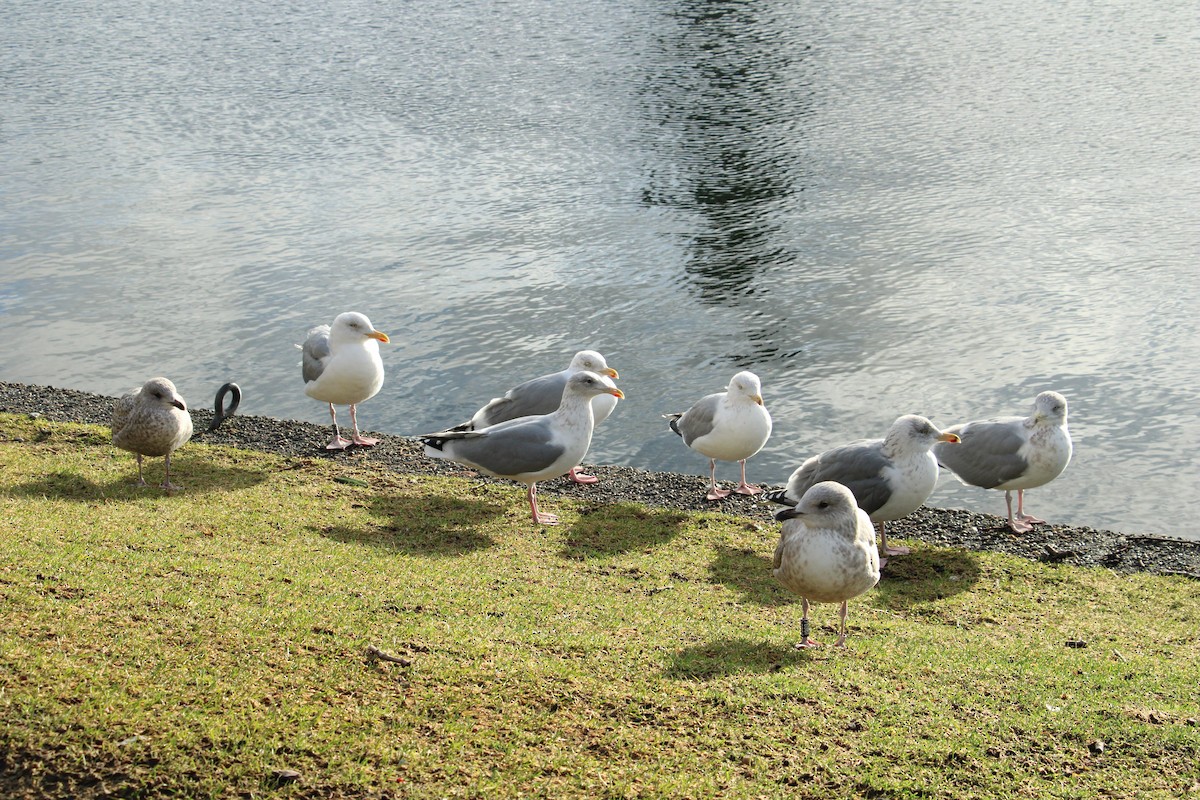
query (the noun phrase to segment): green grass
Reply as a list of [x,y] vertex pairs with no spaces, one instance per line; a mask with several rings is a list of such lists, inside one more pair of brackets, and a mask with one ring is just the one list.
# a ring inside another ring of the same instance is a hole
[[[177,494],[133,486],[134,457],[110,446],[107,429],[0,416],[0,797],[684,797],[1071,798],[1200,796],[1200,686],[1197,585],[1189,580],[1040,565],[1009,557],[914,545],[915,554],[892,562],[881,585],[851,604],[849,648],[797,652],[799,601],[776,584],[769,570],[777,530],[729,517],[545,499],[564,522],[559,528],[533,528],[520,487],[461,479],[405,476],[324,459],[290,459],[190,443],[173,461]],[[814,606],[815,637],[833,641],[836,607]],[[411,659],[411,666],[367,661],[368,645]],[[276,785],[280,768],[301,773],[294,783]],[[161,481],[161,460],[152,460],[147,479]]]

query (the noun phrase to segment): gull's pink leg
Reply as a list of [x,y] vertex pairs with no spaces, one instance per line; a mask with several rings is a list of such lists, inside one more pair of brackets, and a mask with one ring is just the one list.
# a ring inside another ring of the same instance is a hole
[[180,487],[171,483],[169,478],[170,462],[171,455],[168,453],[165,457],[165,477],[163,483],[159,486],[169,492],[171,491],[178,490]]
[[1019,518],[1014,518],[1012,506],[1012,494],[1011,490],[1006,490],[1005,495],[1008,512],[1008,522],[1011,529],[1015,532],[1021,533],[1031,531],[1033,526]]
[[741,479],[739,485],[733,490],[740,494],[747,495],[753,495],[764,491],[760,488],[749,485],[746,480],[746,459],[740,460],[741,468]]
[[911,553],[911,548],[903,546],[899,546],[893,547],[888,545],[885,523],[880,522],[876,524],[876,529],[879,535],[880,549],[881,553],[886,556],[892,556],[907,555]]
[[351,442],[341,437],[337,424],[335,406],[329,402],[329,407],[334,433],[333,439],[326,445],[325,449],[330,450],[341,450],[350,446]]
[[143,456],[139,453],[137,456],[137,460],[139,476],[136,486],[146,486],[148,485],[143,476]]
[[706,496],[706,499],[712,501],[718,500],[726,497],[730,494],[729,490],[722,489],[718,487],[715,476],[716,460],[710,458],[710,478],[711,486]]
[[353,435],[351,441],[355,444],[362,446],[372,446],[378,443],[378,438],[363,437],[359,433],[356,418],[356,404],[350,404],[350,412],[353,429]]
[[801,628],[802,640],[795,645],[796,649],[805,649],[820,646],[821,645],[810,637],[810,625],[808,616],[810,603],[806,598],[802,598],[802,615]]
[[1045,520],[1024,513],[1023,508],[1023,489],[1017,490],[1018,502],[1018,506],[1016,518],[1022,522],[1034,524],[1045,524]]
[[568,478],[573,482],[579,484],[594,484],[598,482],[598,478],[591,475],[582,473],[577,471],[577,467],[573,467],[568,473]]
[[840,636],[833,645],[837,647],[845,647],[845,642],[847,630],[848,601],[842,601],[840,609]]
[[536,497],[537,493],[536,487],[536,483],[529,485],[527,493],[533,520],[535,524],[550,525],[558,525],[558,519],[556,515],[547,513],[543,513],[538,510]]

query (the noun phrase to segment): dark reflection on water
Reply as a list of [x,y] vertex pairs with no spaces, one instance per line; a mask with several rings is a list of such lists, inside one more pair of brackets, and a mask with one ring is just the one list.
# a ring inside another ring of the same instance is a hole
[[[688,247],[684,270],[702,303],[738,307],[763,288],[755,286],[769,266],[795,264],[797,254],[780,239],[778,216],[786,211],[788,201],[803,188],[797,184],[803,171],[798,143],[810,99],[804,75],[806,48],[797,44],[796,32],[784,30],[784,20],[767,12],[761,3],[682,3],[667,34],[657,38],[667,68],[649,76],[642,94],[647,114],[669,134],[656,138],[653,145],[660,164],[673,170],[670,174],[651,173],[642,198],[647,205],[671,204],[699,216]],[[778,323],[757,318],[748,334],[755,352],[729,355],[739,366],[767,360],[779,353]]]

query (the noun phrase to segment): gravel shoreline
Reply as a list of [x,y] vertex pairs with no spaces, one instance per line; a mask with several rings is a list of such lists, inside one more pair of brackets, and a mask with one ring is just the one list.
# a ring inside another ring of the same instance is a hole
[[[1041,525],[1031,534],[1016,534],[1008,530],[1003,518],[963,510],[923,507],[909,517],[889,524],[889,538],[921,541],[940,546],[1002,552],[1044,562],[1109,568],[1120,573],[1144,572],[1200,579],[1200,542],[1153,535],[1130,534],[1057,524]],[[323,457],[410,474],[445,475],[473,474],[452,463],[426,458],[414,439],[372,432],[381,442],[373,448],[331,452],[322,449],[329,436],[329,426],[266,417],[235,415],[213,432],[207,432],[214,411],[194,406],[191,411],[196,431],[193,441],[234,446],[292,457]],[[693,511],[716,511],[770,525],[777,505],[735,495],[715,505],[703,500],[705,477],[653,472],[628,467],[586,464],[587,470],[601,479],[598,484],[580,487],[562,478],[539,484],[539,492],[601,503],[632,501],[655,507]],[[115,398],[70,389],[0,382],[0,412],[36,414],[53,421],[109,425]]]

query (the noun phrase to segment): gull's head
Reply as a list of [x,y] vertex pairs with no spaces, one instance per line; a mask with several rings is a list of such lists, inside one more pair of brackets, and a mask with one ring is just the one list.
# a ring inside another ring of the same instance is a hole
[[743,397],[758,405],[764,405],[760,380],[757,375],[749,371],[742,371],[733,376],[727,387],[727,393],[739,397]]
[[610,378],[604,375],[588,371],[583,371],[574,374],[569,378],[564,392],[578,394],[588,398],[602,394],[609,394],[619,399],[626,397]]
[[779,512],[775,517],[779,522],[797,518],[810,528],[835,528],[846,525],[846,520],[852,520],[856,517],[857,504],[853,494],[845,485],[832,481],[823,481],[814,485],[807,490],[794,508]]
[[363,343],[370,340],[386,343],[390,341],[388,335],[380,331],[376,330],[367,316],[358,312],[345,312],[340,314],[334,319],[330,332],[331,343]]
[[959,443],[960,439],[956,434],[942,431],[927,418],[919,415],[905,415],[898,418],[890,427],[884,439],[890,448],[905,451],[927,451],[938,442]]
[[573,372],[588,371],[615,379],[619,378],[618,372],[608,366],[606,360],[602,354],[593,350],[584,350],[576,353],[571,362],[569,369]]
[[140,402],[169,407],[173,407],[187,412],[186,404],[178,392],[173,382],[164,377],[156,377],[146,382],[141,388],[139,398]]
[[1068,410],[1067,399],[1060,393],[1053,391],[1043,391],[1034,399],[1033,416],[1038,422],[1043,420],[1055,424],[1062,424],[1066,422]]

